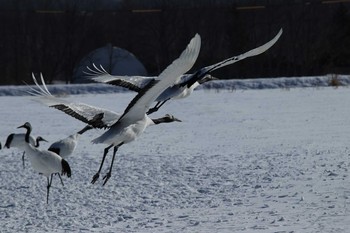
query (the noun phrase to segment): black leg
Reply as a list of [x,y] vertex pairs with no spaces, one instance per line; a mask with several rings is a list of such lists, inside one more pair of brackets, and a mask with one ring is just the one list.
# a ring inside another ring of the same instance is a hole
[[104,152],[102,160],[98,171],[93,177],[92,181],[91,182],[93,185],[96,182],[99,177],[99,175],[103,166],[104,161],[107,154],[109,150],[113,145],[112,145],[108,146],[108,147],[104,149]]
[[49,176],[48,178],[47,176],[47,203],[48,205],[49,195],[50,181],[50,180]]
[[48,176],[47,179],[47,184],[48,182],[47,187],[47,203],[48,205],[49,197],[49,191],[51,186],[53,175],[52,173],[51,175],[51,180]]
[[159,110],[159,109],[162,104],[161,103],[163,102],[157,102],[157,103],[154,107],[149,109],[146,114],[149,115]]
[[158,107],[157,109],[156,106],[154,107],[149,109],[146,113],[148,115],[149,115],[157,111],[158,111]]
[[157,112],[159,109],[159,108],[163,106],[169,99],[168,99],[164,101],[157,107]]
[[156,103],[155,107],[152,108],[148,110],[146,114],[149,115],[159,110],[159,108],[163,106],[169,99],[168,99],[166,100],[165,100],[161,102],[157,102],[157,105]]
[[119,147],[120,146],[124,143],[119,144],[119,145],[114,147],[114,150],[112,159],[109,172],[103,177],[104,182],[103,185],[104,186],[107,182],[111,176],[111,174],[113,166],[116,153]]
[[23,169],[25,169],[25,160],[24,156],[25,154],[25,150],[22,155],[22,161]]
[[64,184],[60,174],[58,173],[57,173],[61,182],[62,186],[64,186]]

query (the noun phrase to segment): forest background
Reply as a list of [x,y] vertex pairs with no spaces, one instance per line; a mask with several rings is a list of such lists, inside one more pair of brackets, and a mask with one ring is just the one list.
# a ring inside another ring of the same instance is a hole
[[0,5],[0,68],[1,72],[0,85],[15,85],[31,81],[31,73],[43,72],[48,83],[58,80],[68,83],[74,82],[73,71],[82,58],[94,50],[108,44],[125,49],[134,54],[146,68],[149,75],[157,75],[177,57],[196,33],[201,34],[202,44],[200,55],[193,69],[213,64],[229,57],[240,54],[265,43],[274,37],[281,27],[285,31],[277,44],[267,52],[252,59],[245,60],[236,65],[226,67],[215,72],[214,75],[225,79],[238,79],[269,77],[285,77],[308,76],[330,74],[350,74],[350,0],[324,1],[316,0],[306,1],[258,0],[254,1],[222,0],[167,0],[133,0],[105,1],[90,0],[80,1],[58,0],[1,0]]

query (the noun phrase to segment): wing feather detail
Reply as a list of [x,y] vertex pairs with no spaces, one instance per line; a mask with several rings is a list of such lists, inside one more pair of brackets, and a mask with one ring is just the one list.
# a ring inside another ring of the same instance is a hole
[[49,91],[46,85],[42,75],[41,74],[41,79],[42,87],[38,82],[32,73],[33,80],[37,88],[31,87],[29,93],[40,98],[35,98],[34,100],[40,103],[50,107],[54,108],[63,112],[85,123],[90,125],[95,128],[108,128],[119,120],[120,114],[114,112],[109,110],[82,103],[78,103],[70,102],[66,100],[53,96]]
[[283,29],[280,29],[276,36],[271,40],[263,45],[253,49],[240,55],[231,57],[215,64],[205,67],[202,68],[193,74],[191,78],[181,83],[180,85],[189,87],[191,86],[197,81],[205,77],[205,75],[213,71],[226,66],[233,64],[246,58],[259,55],[263,53],[273,46],[279,39],[283,32]]
[[87,67],[88,71],[89,72],[83,72],[91,79],[96,82],[109,84],[126,88],[132,91],[138,92],[148,84],[148,82],[152,80],[152,77],[134,76],[122,76],[112,75],[107,72],[103,67],[101,64],[99,68],[94,64],[93,63],[93,68]]
[[163,91],[174,84],[180,77],[192,67],[196,60],[200,51],[201,41],[200,37],[197,33],[194,38],[190,42],[186,48],[181,54],[178,59],[174,61],[156,78],[145,86],[141,92],[139,92],[126,109],[120,119],[127,118],[132,122],[143,119],[145,114],[149,110],[150,106]]

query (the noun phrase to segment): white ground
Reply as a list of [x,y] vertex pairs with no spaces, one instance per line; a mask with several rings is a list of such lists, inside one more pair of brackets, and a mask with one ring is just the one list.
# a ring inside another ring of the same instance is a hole
[[[0,168],[0,232],[221,232],[350,232],[350,175],[350,88],[310,88],[221,91],[198,90],[189,98],[168,103],[154,118],[169,112],[184,121],[180,123],[165,124],[148,128],[141,138],[120,148],[110,181],[103,188],[101,179],[94,185],[89,183],[97,170],[101,159],[104,145],[90,145],[90,140],[100,134],[99,130],[88,132],[82,136],[75,154],[68,159],[73,173],[71,178],[64,178],[65,184],[63,188],[56,177],[52,188],[49,205],[46,204],[46,179],[32,171],[27,159],[27,168],[23,171],[20,152],[15,149],[2,149]],[[3,145],[9,133],[24,131],[15,128],[29,120],[33,126],[33,134],[42,136],[52,142],[83,128],[83,124],[65,114],[30,100],[28,96],[18,97],[0,97],[1,115],[0,139]],[[134,95],[130,93],[68,96],[68,99],[106,107],[121,113]],[[109,166],[110,156],[104,167],[103,176]],[[41,147],[48,148],[48,142]]]

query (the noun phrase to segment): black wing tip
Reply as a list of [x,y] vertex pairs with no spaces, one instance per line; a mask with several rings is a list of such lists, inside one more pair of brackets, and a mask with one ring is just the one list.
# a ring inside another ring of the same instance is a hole
[[[101,83],[111,85],[113,86],[122,87],[135,92],[139,92],[143,89],[142,88],[126,80],[119,79],[107,81],[105,82],[98,81],[94,79],[90,79],[94,82],[97,83]],[[108,73],[102,73],[105,74],[110,74]]]
[[107,127],[105,123],[103,121],[104,113],[98,113],[100,114],[96,114],[93,118],[94,119],[92,119],[87,122],[91,127],[96,128],[105,128]]
[[143,89],[127,81],[123,80],[111,80],[113,81],[109,81],[105,83],[116,86],[120,86],[128,89],[132,91],[139,92]]
[[71,177],[71,169],[67,161],[63,159],[62,160],[61,162],[62,166],[62,175],[67,175],[67,177]]
[[61,111],[62,111],[67,114],[74,118],[79,120],[89,125],[94,128],[98,128],[100,129],[110,127],[103,122],[104,113],[100,113],[95,115],[92,120],[89,120],[83,116],[79,114],[64,104],[55,104],[57,105],[53,105],[49,106],[52,107]]

